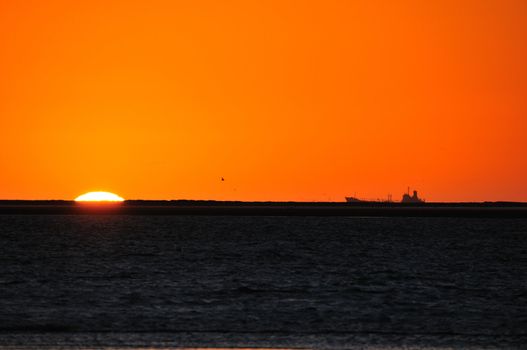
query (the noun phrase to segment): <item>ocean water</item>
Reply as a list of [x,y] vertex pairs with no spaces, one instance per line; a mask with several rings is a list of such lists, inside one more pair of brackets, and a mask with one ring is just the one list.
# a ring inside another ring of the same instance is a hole
[[23,348],[232,347],[381,348],[411,348],[422,349],[445,348],[527,348],[527,219],[406,218],[308,217],[252,217],[73,215],[10,216],[0,216],[0,345],[9,348]]

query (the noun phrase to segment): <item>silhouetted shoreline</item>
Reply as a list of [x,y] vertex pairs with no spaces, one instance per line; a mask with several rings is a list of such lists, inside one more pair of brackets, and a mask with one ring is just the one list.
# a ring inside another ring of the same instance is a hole
[[180,200],[167,201],[129,200],[122,203],[77,203],[73,201],[49,200],[0,200],[0,214],[7,215],[73,215],[96,214],[133,215],[229,215],[238,216],[360,216],[379,217],[383,216],[398,217],[452,217],[499,218],[527,218],[527,203],[509,202],[452,203],[391,203],[369,202],[354,203],[320,202],[248,202],[226,201],[202,201]]

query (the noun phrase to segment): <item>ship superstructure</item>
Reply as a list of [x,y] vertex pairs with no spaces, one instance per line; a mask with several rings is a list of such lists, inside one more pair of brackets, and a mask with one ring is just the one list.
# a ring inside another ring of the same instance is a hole
[[414,190],[412,195],[410,195],[410,189],[409,187],[407,193],[404,194],[402,198],[401,203],[424,203],[424,200],[420,198],[419,199],[418,192],[415,190]]

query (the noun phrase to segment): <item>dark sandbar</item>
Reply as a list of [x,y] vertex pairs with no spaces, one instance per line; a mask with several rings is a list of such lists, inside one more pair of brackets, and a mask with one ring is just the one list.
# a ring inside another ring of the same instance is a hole
[[494,202],[482,203],[436,203],[414,204],[388,203],[371,202],[367,203],[344,203],[272,202],[227,202],[205,201],[127,201],[115,204],[77,203],[70,201],[0,201],[0,214],[5,215],[73,215],[96,214],[129,215],[178,215],[265,216],[355,216],[378,217],[464,217],[487,218],[527,218],[527,203]]

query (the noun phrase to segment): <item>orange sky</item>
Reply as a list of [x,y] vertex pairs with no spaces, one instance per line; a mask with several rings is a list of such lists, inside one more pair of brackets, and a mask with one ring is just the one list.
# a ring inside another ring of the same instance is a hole
[[386,197],[389,192],[398,200],[409,185],[419,190],[428,201],[527,200],[527,0],[402,1],[193,1],[94,1],[35,1],[1,0],[0,5],[0,199],[70,199],[90,190],[108,190],[130,199],[342,200],[346,194],[369,198]]

